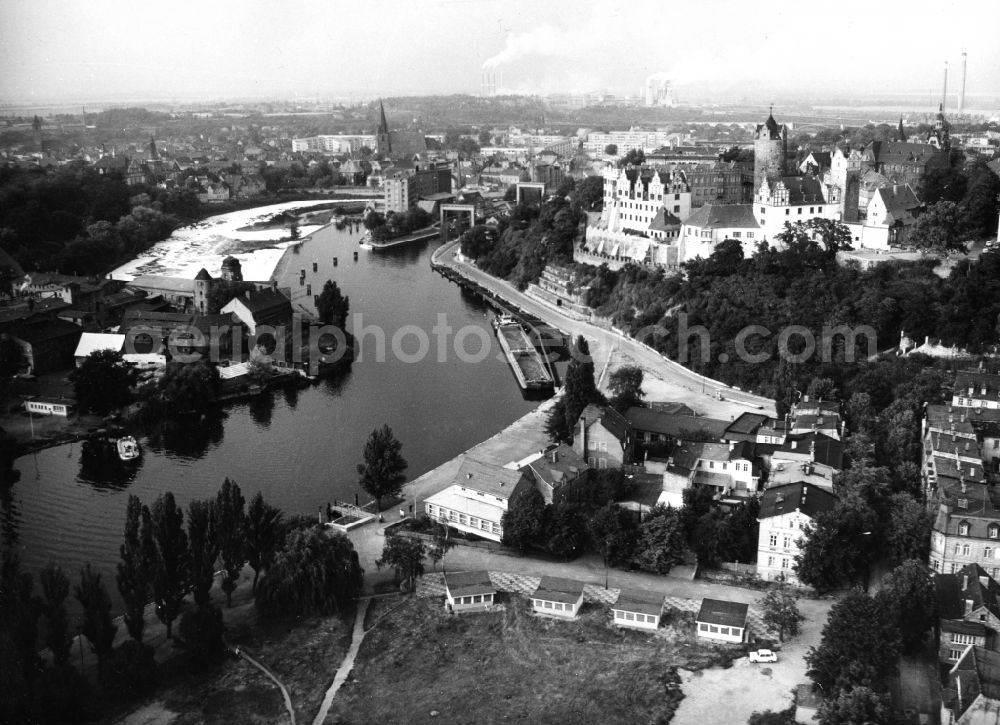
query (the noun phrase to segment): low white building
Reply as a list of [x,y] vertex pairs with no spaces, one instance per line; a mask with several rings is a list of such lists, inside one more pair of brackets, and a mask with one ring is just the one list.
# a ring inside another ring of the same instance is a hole
[[73,400],[58,398],[50,398],[39,397],[25,401],[24,408],[29,414],[52,415],[66,417],[71,413],[75,404]]
[[550,576],[543,576],[538,586],[532,595],[532,608],[536,613],[570,619],[576,618],[583,603],[583,594],[584,584],[578,581]]
[[486,610],[493,606],[497,589],[493,584],[487,571],[471,571],[469,572],[448,573],[444,575],[446,603],[449,610],[454,612]]
[[520,489],[532,485],[522,472],[463,458],[452,485],[424,501],[424,512],[431,518],[463,531],[499,542],[502,538],[502,516],[507,511],[510,498]]
[[622,590],[615,604],[611,607],[613,623],[617,626],[653,630],[659,627],[664,601],[664,596],[636,590]]
[[820,513],[833,509],[838,499],[836,495],[815,485],[799,482],[768,488],[762,496],[758,518],[760,525],[758,542],[757,575],[764,580],[777,580],[780,576],[792,583],[798,583],[794,570],[795,560],[799,553],[805,526],[812,523]]
[[705,598],[696,617],[696,632],[699,637],[720,641],[734,643],[741,643],[746,640],[748,627],[747,621],[749,605],[741,603]]

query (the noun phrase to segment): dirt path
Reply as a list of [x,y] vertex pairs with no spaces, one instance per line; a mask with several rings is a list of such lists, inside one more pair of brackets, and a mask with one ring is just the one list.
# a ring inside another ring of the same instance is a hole
[[364,626],[365,616],[371,599],[367,598],[360,601],[356,615],[350,648],[346,654],[343,661],[335,675],[334,679],[327,691],[319,711],[313,721],[313,725],[322,725],[328,714],[330,707],[337,692],[344,683],[352,670],[358,653],[365,634]]

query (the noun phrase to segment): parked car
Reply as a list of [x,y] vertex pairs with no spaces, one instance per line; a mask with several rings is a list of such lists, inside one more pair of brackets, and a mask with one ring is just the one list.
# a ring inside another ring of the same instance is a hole
[[752,663],[770,663],[777,662],[777,654],[771,650],[767,649],[761,649],[749,652],[749,661]]

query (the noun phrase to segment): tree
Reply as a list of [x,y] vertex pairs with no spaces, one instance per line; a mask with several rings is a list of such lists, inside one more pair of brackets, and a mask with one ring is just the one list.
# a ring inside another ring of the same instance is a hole
[[564,378],[564,393],[560,402],[553,406],[546,424],[546,432],[556,440],[570,440],[573,435],[574,427],[581,413],[591,403],[603,404],[604,400],[596,386],[594,374],[594,362],[590,356],[588,343],[583,336],[579,336],[575,342],[571,351],[571,361],[568,366]]
[[891,725],[894,721],[892,714],[891,699],[888,693],[876,691],[869,687],[862,686],[840,692],[835,698],[826,698],[820,706],[818,715],[821,725]]
[[151,510],[152,531],[156,554],[153,572],[152,585],[157,616],[167,629],[167,639],[172,638],[172,624],[181,611],[189,574],[188,539],[183,527],[184,513],[176,504],[173,494],[168,491],[156,499]]
[[237,585],[239,575],[246,560],[243,538],[245,511],[245,500],[238,485],[226,478],[217,495],[215,505],[219,551],[223,568],[222,590],[226,593],[228,607],[232,607],[231,596]]
[[603,186],[603,178],[600,176],[590,176],[577,183],[573,193],[573,199],[576,206],[585,211],[599,211],[603,206],[604,191]]
[[915,221],[910,231],[909,242],[925,251],[944,252],[951,250],[957,250],[964,251],[965,246],[962,242],[962,213],[958,205],[950,201],[940,201],[929,206]]
[[616,144],[609,144],[605,146],[604,152],[606,156],[616,156],[618,153],[618,148]]
[[883,578],[876,600],[883,610],[889,613],[898,628],[903,652],[912,654],[920,651],[928,631],[933,627],[937,617],[936,605],[935,586],[927,567],[923,562],[915,559],[909,559],[898,566]]
[[507,511],[502,516],[503,544],[517,549],[523,552],[540,540],[544,526],[545,503],[541,493],[535,487],[531,486],[515,491],[510,499]]
[[963,217],[963,225],[970,237],[979,239],[996,233],[998,211],[1000,211],[1000,178],[982,161],[977,161],[968,173],[968,188],[961,202]]
[[201,360],[194,362],[169,362],[162,377],[160,377],[152,394],[151,402],[155,401],[160,409],[170,414],[202,413],[209,409],[215,402],[221,383],[217,368]]
[[41,610],[47,621],[45,642],[52,654],[54,664],[58,667],[66,664],[69,660],[72,643],[72,638],[69,634],[69,623],[65,603],[70,590],[70,581],[60,567],[51,562],[41,572],[39,577],[42,590]]
[[680,518],[676,510],[662,505],[656,505],[641,523],[636,549],[635,564],[644,570],[660,574],[667,574],[671,567],[683,561],[684,539]]
[[394,568],[396,580],[402,579],[408,589],[414,578],[423,576],[424,572],[423,560],[427,552],[423,541],[399,536],[387,536],[381,557],[376,561],[376,566],[380,569],[384,566],[390,566]]
[[[39,602],[33,595],[33,578],[30,572],[22,571],[18,554],[10,549],[3,551],[2,565],[0,569],[0,652],[5,655],[14,654],[3,659],[5,672],[16,672],[26,686],[33,682],[39,669],[39,660],[37,652],[38,618],[40,613]],[[2,677],[0,682],[8,678]],[[9,653],[2,650],[9,649]]]
[[628,151],[618,162],[618,166],[621,168],[625,168],[629,166],[641,166],[645,161],[644,151],[642,149],[634,148]]
[[644,395],[642,388],[644,374],[642,368],[635,366],[622,366],[610,374],[608,381],[608,388],[612,395],[611,405],[620,412],[624,412],[630,407],[641,404]]
[[9,335],[1,335],[0,340],[0,399],[6,398],[11,378],[16,374],[21,371],[24,365],[24,354],[22,348]]
[[434,539],[427,549],[427,555],[431,560],[435,570],[437,565],[456,544],[449,536],[450,531],[448,525],[443,523],[433,523],[434,535]]
[[283,511],[268,504],[264,500],[260,491],[251,499],[243,525],[243,534],[245,550],[248,562],[255,572],[252,589],[255,593],[261,571],[269,567],[280,544],[283,533],[282,528]]
[[900,650],[899,637],[893,618],[873,599],[863,592],[854,591],[832,606],[822,631],[820,644],[807,653],[808,676],[821,687],[827,698],[835,698],[842,692],[861,686],[885,691],[889,676],[895,673]]
[[89,563],[81,570],[80,582],[75,588],[75,595],[83,610],[82,632],[87,638],[100,663],[106,662],[113,649],[113,643],[117,628],[113,623],[111,612],[111,601],[106,588],[101,580],[101,573],[92,571]]
[[912,559],[926,560],[929,552],[932,525],[933,521],[931,512],[908,492],[900,492],[890,497],[888,521],[884,535],[886,542],[886,555],[893,564],[900,564]]
[[349,297],[343,295],[339,287],[335,281],[327,280],[317,300],[317,311],[321,322],[326,325],[332,325],[342,330],[345,328],[350,306]]
[[210,593],[214,580],[219,551],[218,519],[215,502],[209,499],[191,501],[188,508],[187,527],[190,560],[189,564],[190,580],[195,603],[201,607],[210,603]]
[[128,500],[123,543],[120,547],[120,560],[117,566],[116,583],[124,605],[123,617],[130,636],[141,643],[145,622],[144,612],[152,591],[152,574],[156,553],[152,538],[151,514],[148,508],[142,505],[138,497],[130,495]]
[[546,512],[544,530],[546,534],[545,546],[551,554],[563,560],[569,560],[582,553],[587,529],[587,520],[580,506],[572,504],[561,503],[546,508]]
[[126,362],[120,352],[112,350],[99,350],[91,353],[83,360],[80,366],[71,372],[69,376],[74,386],[75,397],[81,410],[104,415],[127,404],[131,398],[130,390],[137,380],[137,374],[132,364]]
[[786,634],[790,636],[796,636],[799,632],[801,622],[805,620],[798,608],[797,602],[798,598],[796,594],[792,592],[785,581],[780,581],[777,586],[771,589],[765,596],[761,602],[761,608],[763,612],[763,622],[770,629],[778,633],[779,641],[783,642]]
[[360,565],[357,553],[349,539],[341,533],[328,535],[317,527],[292,530],[283,546],[261,579],[256,592],[255,605],[264,616],[273,617],[291,615],[321,615],[340,614],[361,591],[364,572]]
[[635,517],[629,512],[616,504],[609,502],[596,511],[590,518],[588,524],[588,534],[601,553],[606,567],[620,565],[632,559],[637,542],[638,530]]
[[381,499],[387,496],[398,496],[406,479],[404,473],[408,464],[401,454],[402,444],[395,437],[387,424],[372,431],[365,445],[363,453],[363,463],[357,466],[357,471],[361,478],[359,482],[362,488],[375,498],[377,509],[381,512]]
[[204,669],[214,663],[225,650],[223,639],[225,628],[221,609],[206,602],[184,612],[180,620],[179,629],[180,635],[191,657],[192,665],[198,669]]

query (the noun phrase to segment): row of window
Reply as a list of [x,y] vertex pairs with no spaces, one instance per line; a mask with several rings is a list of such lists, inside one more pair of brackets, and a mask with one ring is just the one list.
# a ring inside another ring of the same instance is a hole
[[[480,497],[486,497],[486,495],[481,491],[473,489],[475,494]],[[497,502],[504,503],[505,499],[502,497],[497,496],[493,496]],[[460,489],[463,492],[468,492],[465,486],[461,486]]]
[[973,644],[982,645],[982,638],[975,635],[956,633],[950,633],[950,642],[954,644],[966,645]]
[[496,534],[501,534],[501,528],[498,523],[461,513],[431,504],[426,504],[427,515],[441,521],[445,520]]
[[657,623],[657,617],[654,615],[648,615],[640,613],[635,613],[618,610],[614,610],[614,617],[616,620],[627,621],[633,621],[645,623]]
[[[734,464],[734,470],[738,472],[739,471],[749,472],[750,468],[750,463],[738,463],[738,462]],[[728,467],[728,462],[722,462],[721,464],[723,472],[724,471],[728,470],[727,465]],[[714,461],[708,460],[708,468],[714,469]],[[705,461],[701,461],[703,468]]]
[[[780,569],[791,569],[791,559],[784,557],[780,557]],[[775,566],[776,556],[768,556],[767,561],[767,566],[772,569]]]
[[735,636],[742,637],[742,628],[722,626],[713,625],[705,623],[699,623],[699,631],[730,636]]
[[[819,207],[815,212],[813,207],[809,207],[809,213],[812,214],[818,213],[821,214],[823,213],[823,207]],[[760,214],[766,214],[766,207],[760,206]],[[804,207],[798,207],[797,213],[802,216]],[[785,208],[785,214],[790,216],[790,208]]]
[[[790,548],[793,544],[791,537],[786,535],[782,537],[783,540],[782,547],[786,549]],[[778,543],[778,534],[771,534],[769,538],[769,546],[773,547],[777,547]]]
[[481,595],[469,595],[457,597],[454,598],[454,602],[459,605],[484,604],[492,604],[493,600],[493,594],[485,594]]
[[[990,524],[987,528],[987,536],[991,539],[996,539],[1000,538],[1000,525],[996,524]],[[958,527],[958,534],[962,536],[968,536],[970,531],[970,524],[966,521],[960,521]],[[958,508],[968,508],[968,499],[958,499]]]
[[[939,559],[931,558],[930,563],[932,570],[936,572],[944,572],[945,567],[942,566],[942,563]],[[947,568],[947,573],[954,574],[965,565],[957,562],[950,562]],[[987,571],[992,578],[996,579],[1000,578],[1000,567],[992,567]]]
[[575,605],[571,603],[553,602],[545,600],[533,599],[533,605],[536,610],[549,610],[573,612]]

